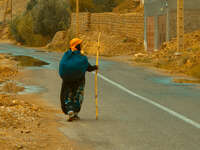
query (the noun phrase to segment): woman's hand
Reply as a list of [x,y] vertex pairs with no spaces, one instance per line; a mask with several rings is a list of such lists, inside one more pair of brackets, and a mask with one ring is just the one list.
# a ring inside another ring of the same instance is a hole
[[97,65],[94,66],[96,67],[95,70],[98,70],[99,68],[99,66]]

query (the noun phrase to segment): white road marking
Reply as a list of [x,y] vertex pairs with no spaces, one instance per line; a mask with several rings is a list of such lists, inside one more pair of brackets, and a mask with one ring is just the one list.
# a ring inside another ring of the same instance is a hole
[[144,101],[151,104],[164,111],[182,120],[187,123],[188,123],[197,128],[200,129],[200,124],[182,115],[181,114],[174,111],[170,109],[155,102],[154,101],[139,95],[133,92],[119,84],[113,81],[102,75],[98,73],[98,76],[102,79],[108,82],[124,91]]

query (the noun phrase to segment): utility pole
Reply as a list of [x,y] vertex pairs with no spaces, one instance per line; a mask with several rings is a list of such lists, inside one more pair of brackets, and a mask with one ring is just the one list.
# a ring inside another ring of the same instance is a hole
[[13,12],[13,0],[11,0],[11,5],[10,3],[11,11],[11,22],[12,24]]
[[8,9],[9,0],[5,0],[5,10],[3,20],[4,25],[6,22],[6,17]]
[[165,0],[165,6],[167,13],[166,18],[167,16],[166,21],[166,30],[167,32],[166,37],[166,41],[169,42],[169,13],[168,0]]
[[184,0],[177,0],[177,51],[180,52],[182,50],[184,50]]
[[6,24],[6,19],[8,14],[10,14],[11,21],[12,23],[12,19],[13,15],[12,17],[13,11],[13,0],[5,0],[5,9],[4,14],[3,23]]
[[76,36],[79,37],[79,0],[76,0]]

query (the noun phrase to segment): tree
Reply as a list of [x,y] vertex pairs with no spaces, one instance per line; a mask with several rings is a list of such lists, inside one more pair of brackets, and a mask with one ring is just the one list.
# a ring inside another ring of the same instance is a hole
[[111,12],[113,9],[114,8],[118,5],[120,4],[118,3],[120,3],[124,0],[93,0],[93,1],[96,5],[98,7],[96,7],[98,11],[103,12]]
[[63,30],[66,30],[70,25],[70,18],[69,3],[65,0],[30,0],[28,4],[26,12],[19,16],[14,19],[10,26],[11,32],[12,34],[18,42],[31,46],[42,46],[46,45],[49,41],[54,36],[56,32]]
[[33,27],[34,33],[38,34],[42,34],[44,36],[48,36],[53,37],[57,31],[64,30],[69,27],[70,23],[70,12],[66,11],[68,10],[68,2],[67,4],[66,0],[40,0],[37,4],[32,10],[31,13],[33,17]]
[[33,9],[33,7],[37,5],[37,0],[30,0],[27,5],[26,10],[29,11]]
[[[123,1],[124,0],[79,0],[79,11],[82,12],[111,12],[117,5]],[[73,13],[74,12],[76,11],[76,0],[69,0],[70,4],[70,7]]]

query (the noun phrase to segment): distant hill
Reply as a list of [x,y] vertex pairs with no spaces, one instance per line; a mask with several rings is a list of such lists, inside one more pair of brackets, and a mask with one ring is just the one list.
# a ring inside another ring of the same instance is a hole
[[140,0],[125,0],[123,1],[117,6],[113,9],[113,12],[122,13],[137,12],[143,12],[143,8],[140,7]]
[[[139,0],[92,0],[93,4],[94,4],[94,8],[93,12],[114,12],[123,13],[137,11],[141,11],[141,9],[139,7]],[[26,7],[27,3],[31,0],[13,0],[13,16],[17,16],[16,15],[21,13],[25,11],[26,9]],[[0,23],[3,19],[3,17],[5,9],[5,5],[4,0],[0,0]],[[71,0],[67,0],[69,1]]]
[[[82,7],[85,7],[85,10],[92,10],[89,8],[86,7],[92,7],[94,4],[94,9],[91,9],[94,11],[91,12],[107,12],[111,11],[110,12],[122,2],[125,0],[80,0],[80,5],[81,3],[85,6]],[[23,12],[26,8],[27,3],[31,0],[13,0],[13,6],[14,14],[17,14]],[[1,5],[1,2],[2,4],[4,0],[0,0],[0,20],[1,19],[4,13],[3,13],[5,8],[5,4],[3,5]],[[74,2],[77,0],[65,0],[68,1],[74,1]],[[80,8],[81,10],[81,5]],[[74,5],[73,7],[75,7]]]

